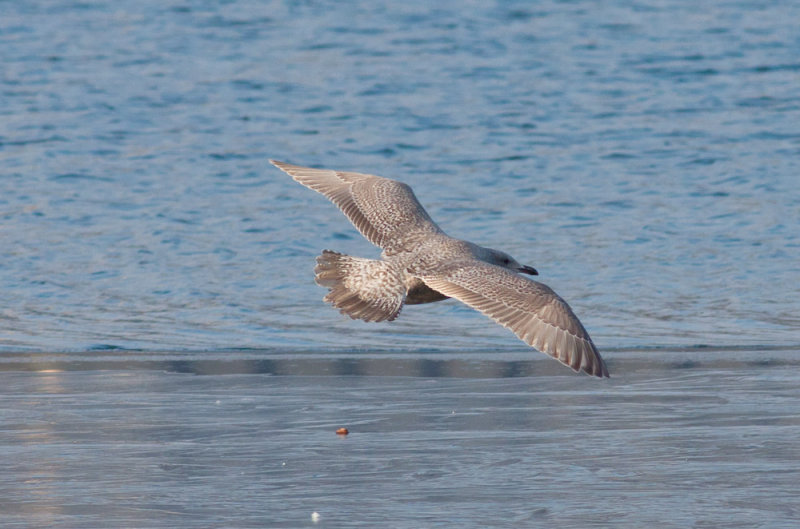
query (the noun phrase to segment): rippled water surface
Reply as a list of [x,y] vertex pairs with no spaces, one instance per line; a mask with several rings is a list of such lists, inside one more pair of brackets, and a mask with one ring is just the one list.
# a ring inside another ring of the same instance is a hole
[[[792,2],[438,2],[56,2],[0,2],[0,385],[0,444],[15,462],[4,467],[1,509],[19,526],[125,527],[303,526],[317,509],[322,526],[558,526],[794,527],[799,515],[788,484],[798,482],[800,235],[800,5]],[[313,284],[313,260],[323,247],[370,258],[379,255],[329,202],[269,166],[267,159],[387,175],[411,184],[425,207],[449,234],[508,251],[568,300],[609,362],[611,382],[579,377],[527,348],[507,331],[453,301],[407,308],[397,321],[384,325],[350,321],[320,301],[324,291]],[[343,440],[330,433],[341,424],[355,432]]]

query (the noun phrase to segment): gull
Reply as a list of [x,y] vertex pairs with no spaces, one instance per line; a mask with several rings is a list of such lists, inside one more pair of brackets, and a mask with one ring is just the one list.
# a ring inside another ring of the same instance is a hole
[[271,160],[272,164],[292,177],[297,182],[325,196],[339,208],[365,238],[382,249],[381,260],[361,258],[326,250],[316,259],[316,283],[330,290],[323,299],[351,318],[371,322],[392,321],[399,315],[403,306],[454,298],[479,311],[511,331],[524,342],[576,371],[599,377],[609,377],[608,370],[589,335],[568,304],[546,285],[519,274],[538,275],[537,269],[519,263],[507,253],[448,236],[431,218],[408,185],[392,179],[361,173],[304,167]]

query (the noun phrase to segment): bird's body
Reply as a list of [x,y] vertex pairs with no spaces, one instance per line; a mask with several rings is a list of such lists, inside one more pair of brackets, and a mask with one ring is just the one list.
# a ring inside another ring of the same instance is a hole
[[383,250],[380,260],[363,259],[326,250],[317,258],[316,283],[331,289],[324,299],[352,318],[367,321],[390,321],[396,318],[404,305],[434,302],[453,297],[480,311],[512,331],[523,341],[574,369],[598,376],[608,376],[607,368],[586,331],[567,303],[544,284],[522,277],[519,273],[537,275],[536,269],[520,264],[507,254],[448,236],[433,221],[418,201],[410,187],[400,182],[372,175],[302,167],[270,160],[273,164],[302,184],[324,195],[337,205],[365,237]]

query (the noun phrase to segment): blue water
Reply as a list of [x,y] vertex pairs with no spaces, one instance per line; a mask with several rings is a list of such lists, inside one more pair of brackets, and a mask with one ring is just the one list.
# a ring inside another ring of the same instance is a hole
[[[800,274],[800,4],[793,2],[560,2],[280,2],[51,1],[0,2],[0,358],[7,387],[23,410],[37,400],[17,378],[39,371],[65,372],[65,391],[99,404],[108,388],[96,379],[97,370],[150,379],[163,371],[203,373],[203,368],[183,368],[182,353],[201,363],[208,353],[215,375],[255,374],[245,393],[279,375],[298,390],[291,398],[302,403],[310,386],[338,384],[331,372],[355,376],[361,392],[377,392],[404,354],[424,354],[435,367],[439,352],[504,364],[478,373],[495,392],[509,377],[548,372],[573,389],[597,396],[624,425],[636,422],[640,410],[623,395],[652,399],[686,389],[683,370],[701,365],[700,396],[720,374],[732,403],[748,397],[735,383],[739,376],[767,391],[764,404],[800,403],[798,370]],[[313,283],[314,258],[324,247],[369,258],[379,255],[331,204],[269,165],[266,159],[374,173],[406,181],[446,233],[510,252],[570,302],[606,359],[614,378],[605,386],[542,366],[512,334],[453,301],[407,308],[396,322],[375,325],[351,321],[320,301],[325,291]],[[781,483],[763,493],[778,504],[764,507],[735,495],[708,516],[684,517],[677,526],[732,525],[751,509],[766,509],[764,527],[780,527],[798,516],[779,501],[788,489]],[[632,527],[648,525],[658,494],[635,496],[637,484],[659,482],[648,466],[614,497],[633,506],[626,514],[609,511],[600,526],[622,519]],[[296,352],[339,355],[333,366],[272,369],[271,357]],[[416,387],[432,376],[461,381],[463,369],[399,370]],[[157,407],[172,399],[199,415],[194,392],[172,395],[159,392],[137,396]],[[688,447],[680,421],[640,453],[666,446]],[[20,421],[70,423],[71,401],[49,420],[30,408]],[[224,359],[228,350],[252,351],[254,364],[231,370]],[[6,431],[4,445],[20,447],[40,438],[25,429]],[[471,519],[478,528],[504,509],[498,497]],[[555,501],[542,507],[547,524],[577,507]],[[726,414],[743,416],[744,440],[760,411],[756,404]],[[773,433],[780,440],[800,434],[796,413]],[[93,527],[78,507],[57,521],[68,526]],[[568,472],[591,495],[602,494],[601,482]],[[416,526],[422,519],[393,509],[394,526]],[[386,354],[375,367],[352,351]],[[190,526],[204,515],[180,517],[164,526]],[[583,505],[572,520],[579,527],[593,519]],[[263,527],[262,517],[218,522]],[[787,447],[779,463],[799,475]],[[720,451],[719,458],[748,455],[741,449]],[[294,513],[280,517],[284,526],[298,526]],[[83,439],[69,428],[60,444]],[[493,360],[493,354],[523,355],[524,359]],[[624,437],[600,438],[617,450]],[[449,438],[424,446],[434,455]],[[493,459],[503,443],[484,446]],[[726,363],[732,352],[746,357],[733,365]],[[9,480],[24,479],[25,472],[9,471]],[[408,395],[408,408],[427,406]],[[721,468],[700,465],[695,476]],[[225,376],[211,384],[224,393]],[[602,401],[605,390],[623,396]],[[755,465],[757,476],[775,470]],[[55,479],[69,485],[68,471]],[[425,427],[448,429],[435,420]],[[302,523],[311,523],[303,503]]]
[[391,339],[400,347],[518,344],[512,335],[453,303],[410,308],[395,324],[378,326],[348,321],[319,301],[323,292],[312,280],[313,257],[324,247],[373,257],[377,254],[332,206],[266,164],[267,157],[397,177],[412,185],[431,214],[450,234],[503,249],[540,269],[542,279],[569,300],[601,348],[701,344],[799,344],[800,223],[800,66],[799,7],[791,3],[766,9],[750,3],[654,4],[624,3],[602,10],[590,3],[446,3],[431,9],[424,3],[322,3],[6,2],[0,9],[0,43],[3,66],[0,119],[2,246],[0,344],[5,349],[82,350],[99,347],[179,349],[331,345],[379,347]]

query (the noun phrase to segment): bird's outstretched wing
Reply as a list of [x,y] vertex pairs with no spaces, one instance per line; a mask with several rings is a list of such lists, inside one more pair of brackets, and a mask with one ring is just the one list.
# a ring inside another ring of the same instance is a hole
[[370,242],[391,253],[405,250],[404,245],[408,246],[433,234],[442,232],[421,205],[408,185],[397,181],[377,176],[358,173],[302,167],[270,159],[271,163],[294,178],[299,183],[322,194],[338,206],[353,224]]
[[572,369],[600,377],[608,377],[608,370],[585,329],[566,302],[545,285],[528,279],[508,270],[476,260],[467,260],[451,264],[429,276],[424,275],[420,278],[431,288],[448,296],[455,298],[487,315],[498,323],[511,330],[522,340],[534,348],[555,358]]

